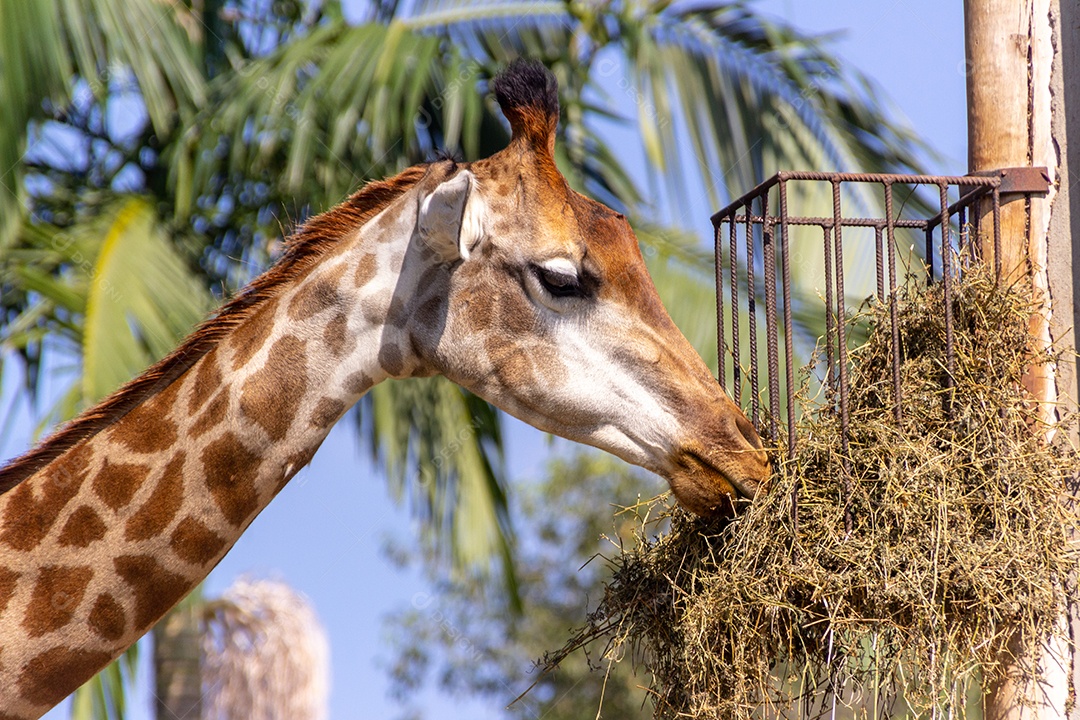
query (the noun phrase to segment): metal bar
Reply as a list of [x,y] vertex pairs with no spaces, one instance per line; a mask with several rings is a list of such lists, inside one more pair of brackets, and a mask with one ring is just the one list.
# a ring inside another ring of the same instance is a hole
[[995,279],[1000,281],[1002,273],[1001,246],[1001,210],[1000,193],[996,187],[992,195],[993,233]]
[[[757,356],[756,301],[756,279],[754,251],[754,226],[747,220],[746,229],[746,252],[747,280],[748,308],[748,332],[750,363],[751,398],[752,422],[755,428],[760,432],[759,384]],[[750,199],[751,205],[747,207],[747,216],[751,215],[753,199]]]
[[[978,200],[983,199],[992,192],[995,188],[980,188],[975,192],[969,193],[956,202],[948,206],[949,216],[958,213],[961,209],[973,207]],[[940,215],[937,215],[925,221],[928,228],[932,229],[937,227],[941,220]]]
[[[786,181],[780,181],[779,186],[780,214],[780,232],[784,313],[786,389],[787,397],[788,458],[794,458],[796,439],[794,413],[794,367],[790,267],[789,238],[789,228],[786,221],[787,213],[787,204]],[[793,496],[793,513],[795,499]]]
[[893,217],[893,187],[891,183],[886,183],[884,187],[885,193],[885,201],[886,227],[889,256],[888,260],[889,276],[889,301],[891,340],[892,377],[893,385],[894,418],[899,425],[902,417],[902,396],[900,372],[900,365],[901,361],[898,316],[897,282],[896,271],[896,256],[898,249],[896,245]]
[[1015,167],[971,172],[970,177],[996,177],[1000,179],[999,190],[1003,193],[1021,193],[1029,196],[1033,194],[1046,194],[1051,186],[1047,167],[1043,166],[1035,167]]
[[722,222],[714,226],[714,265],[716,296],[717,350],[718,381],[723,391],[727,392],[725,367],[726,343],[724,329],[723,306],[723,269],[721,245],[722,229]]
[[972,251],[975,258],[981,262],[985,260],[981,246],[981,225],[980,218],[981,212],[977,209],[971,216],[972,230]]
[[830,227],[822,226],[824,245],[825,301],[826,305],[826,344],[827,372],[826,387],[835,392],[834,367],[834,318],[832,285],[833,286],[831,251],[832,231]]
[[732,216],[729,228],[729,249],[732,337],[732,379],[733,399],[736,405],[741,405],[741,353],[739,333],[738,271],[737,224]]
[[[953,387],[954,379],[955,361],[953,327],[953,318],[951,298],[951,288],[952,282],[951,261],[952,251],[949,233],[948,198],[948,184],[940,184],[939,189],[940,196],[942,273],[946,343],[946,362],[947,366],[946,387],[950,392]],[[951,407],[951,392],[945,396]]]
[[886,182],[895,183],[936,185],[942,183],[961,186],[999,186],[1001,178],[975,175],[952,176],[946,175],[931,175],[884,173],[822,172],[814,171],[780,171],[761,186],[767,185],[771,188],[779,179],[792,180],[811,180],[837,182],[881,183]]
[[[770,421],[770,439],[774,444],[778,439],[778,423],[780,411],[779,400],[779,373],[777,327],[776,322],[776,264],[774,228],[771,221],[767,219],[762,226],[762,230],[766,312],[766,347],[767,351]],[[762,215],[768,219],[768,191],[762,197]]]
[[933,235],[933,229],[928,225],[925,230],[925,264],[927,271],[927,285],[932,284],[934,277]]
[[970,230],[967,223],[967,208],[960,208],[957,213],[959,233],[958,244],[962,268],[970,268],[971,254]]
[[875,249],[876,271],[876,279],[877,297],[879,301],[883,302],[885,298],[884,285],[884,275],[883,240],[882,226],[879,226],[875,228]]
[[[782,267],[782,280],[784,311],[785,352],[787,428],[787,458],[792,461],[795,455],[796,439],[794,412],[793,344],[790,266],[788,211],[787,184],[786,180],[781,180],[778,185],[780,210],[780,240]],[[799,517],[798,496],[798,486],[796,482],[791,489],[791,518],[794,538],[798,536]]]
[[841,449],[845,471],[844,484],[845,502],[845,532],[850,534],[853,528],[853,520],[850,507],[851,497],[851,487],[849,461],[849,441],[848,374],[847,367],[845,294],[844,285],[844,255],[843,251],[841,217],[841,182],[835,179],[832,183],[834,224],[833,243],[836,257],[835,264],[837,315],[837,337],[840,390]]

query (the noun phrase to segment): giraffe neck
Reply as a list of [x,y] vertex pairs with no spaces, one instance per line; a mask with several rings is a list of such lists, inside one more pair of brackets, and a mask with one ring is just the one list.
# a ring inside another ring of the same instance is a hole
[[208,574],[254,518],[313,455],[333,425],[371,386],[389,376],[404,376],[417,371],[405,331],[398,319],[416,306],[405,285],[415,281],[421,264],[410,251],[410,212],[390,212],[408,205],[403,199],[346,236],[304,276],[263,300],[189,369],[126,414],[76,445],[0,497],[0,678],[0,719],[38,717],[131,645]]

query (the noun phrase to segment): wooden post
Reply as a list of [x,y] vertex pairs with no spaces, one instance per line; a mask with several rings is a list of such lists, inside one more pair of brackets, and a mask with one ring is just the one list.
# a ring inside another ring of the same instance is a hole
[[[1030,165],[1028,114],[1029,106],[1029,86],[1028,81],[1030,38],[1028,32],[1019,32],[1016,0],[964,0],[968,114],[968,172],[975,172]],[[1027,249],[1017,240],[1026,236],[1027,212],[1022,198],[1003,196],[1001,213],[1002,255],[1000,261],[1004,278],[1008,283],[1026,270]],[[993,225],[989,218],[990,204],[985,202],[978,210],[981,215],[979,245],[982,257],[989,266],[994,266]]]
[[[1036,304],[1029,325],[1033,342],[1041,349],[1052,346],[1049,234],[1058,178],[1059,159],[1055,140],[1064,147],[1063,125],[1054,137],[1052,78],[1055,60],[1055,45],[1060,45],[1060,0],[964,0],[969,136],[969,172],[1021,166],[1047,166],[1052,188],[1045,198],[1002,197],[1000,263],[1003,284],[1030,283]],[[984,707],[986,720],[1042,720],[1066,717],[1066,707],[1072,703],[1070,688],[1071,655],[1065,641],[1067,620],[1063,618],[1061,635],[1046,646],[1040,657],[1032,658],[1011,642],[1006,656],[1019,656],[1004,680],[986,688]],[[1034,429],[1052,440],[1057,418],[1058,396],[1054,366],[1031,367],[1022,382],[1037,405],[1039,426]],[[983,231],[979,240],[984,259],[995,262],[991,218],[979,223]],[[1039,675],[1039,683],[1029,681],[1033,667]],[[1061,312],[1073,315],[1068,305]],[[1070,279],[1067,296],[1072,296]]]

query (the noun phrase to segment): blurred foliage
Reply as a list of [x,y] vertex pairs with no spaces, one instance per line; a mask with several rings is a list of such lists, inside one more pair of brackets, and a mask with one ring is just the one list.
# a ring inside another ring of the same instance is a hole
[[[408,702],[430,684],[455,697],[473,696],[504,710],[506,717],[570,720],[599,716],[630,719],[651,717],[651,704],[644,689],[650,680],[635,675],[631,662],[608,662],[599,647],[567,657],[557,671],[539,677],[533,665],[541,656],[561,644],[569,629],[583,620],[586,603],[600,599],[612,572],[605,555],[617,557],[624,541],[633,543],[649,501],[636,495],[644,488],[660,489],[654,478],[609,456],[593,451],[579,451],[550,461],[544,479],[518,488],[514,498],[521,530],[517,567],[523,613],[511,616],[485,586],[456,580],[431,563],[419,562],[426,569],[432,592],[415,594],[410,607],[386,619],[385,632],[393,652],[387,666],[393,695],[402,705],[404,717],[419,720],[425,716]],[[387,554],[403,566],[420,560],[406,543],[390,541]],[[535,681],[536,685],[516,703],[510,704]]]

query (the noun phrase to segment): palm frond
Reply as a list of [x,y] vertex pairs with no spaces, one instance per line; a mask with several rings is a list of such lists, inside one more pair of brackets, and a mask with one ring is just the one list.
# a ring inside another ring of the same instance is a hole
[[96,217],[65,230],[42,224],[27,223],[22,230],[19,243],[0,260],[0,289],[8,302],[23,306],[21,312],[11,312],[0,332],[0,347],[23,354],[39,347],[46,335],[61,338],[82,361],[81,381],[62,396],[47,418],[53,422],[67,419],[107,394],[173,348],[209,310],[212,298],[171,244],[171,237],[160,223],[154,210],[144,198],[130,197],[120,201]]
[[503,461],[501,428],[497,411],[491,405],[442,378],[417,379],[406,383],[384,383],[377,386],[361,401],[362,420],[377,460],[387,468],[392,493],[400,501],[405,501],[423,522],[425,548],[431,556],[447,562],[459,571],[484,569],[494,558],[499,561],[511,604],[517,606],[516,580],[512,557],[512,531],[507,505],[505,465]]
[[79,91],[106,103],[128,77],[135,84],[157,136],[164,137],[207,101],[205,80],[197,64],[194,42],[183,26],[198,27],[183,4],[149,0],[58,0],[54,3],[27,3],[16,0],[0,0],[0,103],[6,108],[0,119],[0,249],[12,244],[25,211],[27,197],[23,182],[26,156],[29,150],[35,121],[62,116]]
[[71,720],[123,720],[128,717],[129,701],[128,689],[134,681],[139,654],[139,644],[135,644],[116,660],[76,691],[72,699]]
[[99,245],[88,289],[83,334],[83,396],[87,402],[94,402],[171,350],[204,316],[210,306],[210,296],[192,275],[174,249],[167,234],[159,225],[153,208],[142,199],[131,199],[124,202],[98,224],[87,226],[91,233],[86,239]]
[[202,685],[204,690],[201,717],[207,720],[228,720],[241,717],[264,718],[284,717],[299,720],[323,720],[328,716],[329,676],[329,642],[326,633],[309,601],[282,581],[239,578],[217,599],[206,601],[201,613],[206,619],[201,651],[203,658]]

